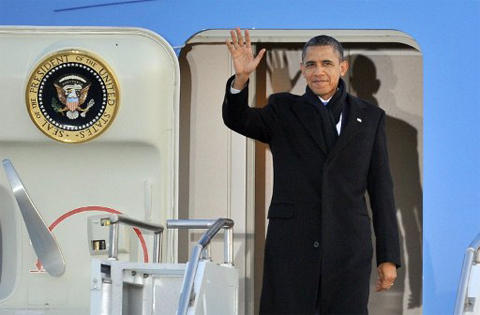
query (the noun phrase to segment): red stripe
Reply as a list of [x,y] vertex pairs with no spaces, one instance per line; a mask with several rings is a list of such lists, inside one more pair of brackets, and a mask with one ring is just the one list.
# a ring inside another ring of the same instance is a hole
[[[117,214],[123,214],[119,211],[115,210],[111,208],[100,206],[88,206],[84,207],[77,208],[66,213],[61,216],[57,219],[48,227],[51,232],[59,223],[72,216],[79,213],[93,211],[97,211],[110,213]],[[137,228],[133,228],[138,237],[143,250],[144,258],[144,263],[148,263],[149,258],[148,257],[148,252],[145,240],[141,231]]]

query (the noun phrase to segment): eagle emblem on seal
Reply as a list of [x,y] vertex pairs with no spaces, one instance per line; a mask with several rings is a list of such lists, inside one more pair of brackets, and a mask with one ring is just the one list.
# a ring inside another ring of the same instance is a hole
[[89,109],[96,103],[92,98],[85,107],[82,107],[86,102],[91,84],[86,78],[77,74],[69,74],[62,77],[53,83],[57,92],[58,99],[61,103],[60,105],[54,98],[52,101],[52,106],[55,111],[73,120],[78,118],[80,116],[85,117]]

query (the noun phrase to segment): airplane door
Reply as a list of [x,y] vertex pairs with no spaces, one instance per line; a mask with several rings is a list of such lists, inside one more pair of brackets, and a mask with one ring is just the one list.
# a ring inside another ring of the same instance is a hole
[[[422,270],[422,200],[423,123],[423,65],[421,49],[413,38],[403,32],[390,30],[280,29],[250,29],[252,48],[256,51],[266,47],[267,52],[255,72],[250,77],[249,105],[263,107],[272,93],[287,92],[299,95],[305,92],[305,82],[299,70],[303,44],[314,36],[321,34],[330,35],[342,42],[351,69],[344,78],[349,92],[378,105],[386,111],[388,144],[391,158],[390,165],[393,174],[404,263],[393,289],[381,294],[374,292],[376,271],[373,265],[369,309],[374,314],[421,314]],[[197,218],[209,211],[207,217],[227,216],[235,221],[235,265],[241,274],[239,313],[257,313],[262,283],[264,245],[267,221],[267,211],[271,200],[273,185],[273,161],[267,145],[251,141],[227,128],[222,121],[220,107],[223,101],[226,81],[234,72],[230,55],[224,43],[230,36],[228,29],[213,29],[197,33],[188,40],[180,52],[181,86],[180,151],[187,153],[180,156],[180,198],[182,217]],[[187,236],[178,240],[180,249],[187,243],[196,238]],[[212,253],[221,253],[222,243],[212,244]],[[188,259],[179,250],[179,261]]]
[[[38,310],[37,314],[71,314],[88,313],[90,302],[90,262],[92,258],[106,258],[108,229],[97,220],[98,216],[107,213],[122,213],[133,218],[163,225],[166,220],[177,218],[177,213],[179,68],[177,58],[171,46],[156,33],[136,28],[83,28],[1,27],[0,32],[0,158],[11,160],[39,211],[60,245],[66,262],[66,272],[57,278],[45,273],[33,250],[25,227],[4,173],[0,174],[0,276],[0,314],[9,314],[19,309]],[[126,260],[151,261],[151,235],[145,232],[138,235],[126,229],[124,238],[120,240],[120,258]],[[172,250],[167,254],[164,246],[163,258],[176,257],[176,244],[172,237],[169,246]]]

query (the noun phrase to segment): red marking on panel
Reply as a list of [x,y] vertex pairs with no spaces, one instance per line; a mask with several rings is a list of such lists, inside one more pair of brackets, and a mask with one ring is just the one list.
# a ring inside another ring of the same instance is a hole
[[[86,206],[84,207],[77,208],[68,212],[64,214],[58,218],[49,226],[49,230],[51,231],[60,223],[66,219],[74,215],[85,212],[94,211],[105,212],[115,214],[122,214],[121,212],[111,208],[100,206]],[[146,243],[142,233],[139,229],[133,228],[139,239],[144,255],[144,262],[148,264],[148,253]],[[35,265],[38,270],[32,270],[29,272],[44,272],[41,262],[37,259]]]

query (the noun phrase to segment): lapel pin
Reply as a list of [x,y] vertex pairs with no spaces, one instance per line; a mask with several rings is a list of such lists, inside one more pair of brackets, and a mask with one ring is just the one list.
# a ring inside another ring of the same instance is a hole
[[362,119],[358,118],[357,117],[357,121],[361,123],[362,121]]

